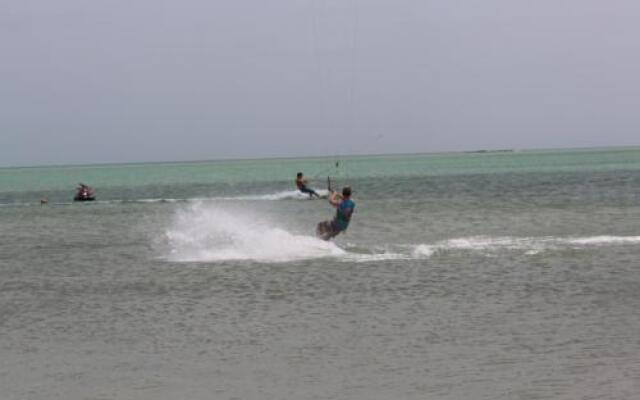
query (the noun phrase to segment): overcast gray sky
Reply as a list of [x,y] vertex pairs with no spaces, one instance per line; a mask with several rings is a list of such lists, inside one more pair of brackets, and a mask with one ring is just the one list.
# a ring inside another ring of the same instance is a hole
[[0,0],[0,166],[21,165],[207,159],[221,158],[450,151],[480,149],[640,145],[640,2],[636,0],[238,0],[95,0]]

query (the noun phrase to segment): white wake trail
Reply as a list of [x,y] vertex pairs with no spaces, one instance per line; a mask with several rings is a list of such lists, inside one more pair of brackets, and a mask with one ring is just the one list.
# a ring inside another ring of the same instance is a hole
[[602,236],[580,237],[555,237],[551,236],[535,237],[502,237],[474,236],[444,240],[431,244],[421,244],[413,246],[413,256],[418,257],[429,257],[439,253],[455,251],[462,251],[481,252],[487,254],[508,251],[522,251],[526,254],[532,255],[551,250],[574,249],[578,250],[598,246],[612,246],[640,244],[640,236]]

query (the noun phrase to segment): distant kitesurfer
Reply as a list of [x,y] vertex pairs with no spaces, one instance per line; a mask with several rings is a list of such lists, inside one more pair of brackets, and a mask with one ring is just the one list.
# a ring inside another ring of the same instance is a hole
[[349,224],[350,220],[355,208],[355,203],[351,199],[351,188],[347,186],[342,189],[342,196],[333,190],[329,198],[329,203],[336,208],[336,215],[333,220],[325,221],[318,224],[316,230],[316,235],[324,240],[328,240],[336,236],[340,233],[346,230]]
[[298,172],[297,175],[295,182],[297,187],[300,192],[308,194],[311,199],[314,195],[318,198],[320,198],[320,197],[316,191],[312,189],[307,187],[308,182],[306,178],[304,176],[302,172]]

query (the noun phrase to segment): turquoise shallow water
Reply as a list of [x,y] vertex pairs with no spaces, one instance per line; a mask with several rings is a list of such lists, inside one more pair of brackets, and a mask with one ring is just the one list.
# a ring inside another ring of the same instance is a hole
[[[324,179],[325,175],[353,178],[381,178],[511,173],[518,172],[576,172],[587,171],[640,170],[639,149],[633,148],[614,149],[561,151],[538,151],[417,155],[383,156],[332,156],[324,158],[211,161],[180,163],[125,164],[109,165],[14,168],[0,168],[0,194],[40,191],[70,191],[79,181],[86,181],[101,189],[142,185],[169,185],[262,182],[290,181],[293,170],[303,170],[313,177]],[[335,162],[342,164],[335,169]]]
[[[328,398],[351,399],[566,399],[587,398],[630,399],[640,391],[640,343],[636,338],[640,325],[640,149],[623,149],[347,157],[0,169],[0,386],[6,399],[234,399],[289,399]],[[292,190],[296,171],[304,171],[321,190],[329,173],[335,185],[352,184],[358,209],[348,232],[329,244],[313,237],[314,224],[333,215],[326,201],[309,200]],[[73,189],[80,180],[96,188],[98,202],[72,204]],[[41,196],[50,199],[48,206],[39,206]]]

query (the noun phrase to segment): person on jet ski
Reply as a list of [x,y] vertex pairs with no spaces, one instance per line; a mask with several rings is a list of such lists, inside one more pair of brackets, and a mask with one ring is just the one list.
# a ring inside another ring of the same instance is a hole
[[75,198],[75,200],[93,200],[93,189],[88,186],[82,183],[79,183],[79,186],[76,188],[77,192]]

